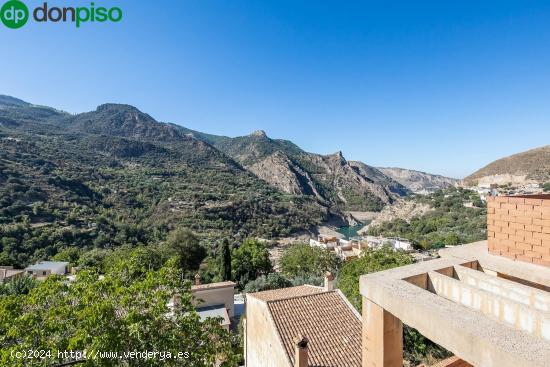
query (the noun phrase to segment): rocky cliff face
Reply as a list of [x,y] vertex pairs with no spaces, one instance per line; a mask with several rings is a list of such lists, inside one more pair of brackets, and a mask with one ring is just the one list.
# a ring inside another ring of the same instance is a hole
[[316,184],[308,173],[295,163],[283,152],[277,151],[264,159],[247,167],[250,171],[263,180],[269,183],[273,186],[287,193],[298,195],[313,195],[320,199],[323,199],[316,188]]
[[380,224],[393,221],[397,219],[402,219],[408,222],[413,218],[422,216],[429,212],[434,210],[431,206],[425,203],[421,203],[411,200],[399,200],[392,205],[384,207],[384,209],[372,222],[358,232],[365,235],[370,227],[375,227]]
[[[396,198],[407,195],[410,191],[375,168],[360,162],[348,162],[340,151],[331,155],[321,155],[286,149],[287,152],[280,150],[246,167],[259,177],[285,192],[295,194],[312,195],[322,202],[330,205],[334,205],[343,210],[370,211],[379,211],[386,205],[392,203]],[[258,156],[259,147],[254,151],[248,146],[244,150],[247,154],[238,156],[245,162],[249,161],[251,156]],[[262,139],[269,139],[263,135]]]
[[[137,146],[135,142],[152,143],[173,148],[198,166],[209,162],[220,167],[244,168],[272,186],[284,192],[313,199],[319,204],[335,213],[346,211],[378,211],[398,198],[408,194],[409,190],[377,169],[360,162],[348,162],[340,151],[331,155],[322,155],[306,152],[290,141],[270,138],[262,129],[248,135],[234,138],[213,135],[191,130],[177,125],[159,122],[149,115],[130,105],[114,104],[105,104],[90,112],[72,115],[49,108],[40,108],[12,98],[0,98],[0,108],[5,105],[0,121],[1,126],[21,126],[34,132],[41,131],[60,131],[77,134],[85,133],[94,136],[117,137],[134,141],[133,147],[119,147],[118,156],[129,156],[137,154],[147,146]],[[101,145],[101,141],[96,139],[93,144]]]
[[380,171],[403,185],[415,193],[427,193],[452,186],[453,186],[459,183],[458,179],[451,178],[439,175],[436,175],[418,171],[400,168],[379,168]]

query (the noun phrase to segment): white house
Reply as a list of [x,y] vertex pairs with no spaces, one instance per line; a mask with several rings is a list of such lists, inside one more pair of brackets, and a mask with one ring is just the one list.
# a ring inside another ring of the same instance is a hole
[[47,261],[43,261],[36,264],[30,266],[25,269],[26,272],[36,278],[41,278],[46,277],[53,274],[59,275],[63,275],[67,274],[68,270],[69,262]]
[[206,284],[200,284],[200,278],[196,277],[196,284],[192,286],[192,292],[196,309],[202,320],[209,318],[218,317],[222,317],[222,326],[228,330],[231,325],[231,320],[235,315],[234,293],[235,283],[229,281]]

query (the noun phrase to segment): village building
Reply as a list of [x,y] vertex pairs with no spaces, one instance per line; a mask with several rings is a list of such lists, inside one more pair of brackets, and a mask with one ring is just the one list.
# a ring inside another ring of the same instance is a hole
[[412,243],[405,239],[394,237],[389,238],[370,236],[360,237],[355,237],[350,240],[343,239],[335,237],[330,237],[319,235],[317,239],[310,239],[309,242],[310,246],[315,247],[319,247],[328,251],[334,252],[338,257],[344,261],[347,261],[361,256],[363,250],[368,248],[377,249],[385,246],[389,246],[396,250],[401,250],[407,252],[413,252],[414,250]]
[[18,269],[14,269],[14,267],[10,266],[0,266],[0,284],[7,282],[16,278],[24,275],[25,274],[25,270]]
[[42,261],[38,263],[30,266],[25,269],[26,273],[38,279],[44,278],[51,275],[64,275],[68,273],[69,267],[69,262],[47,261]]
[[245,338],[245,355],[246,365],[252,367],[281,367],[338,366],[361,367],[361,319],[358,313],[339,290],[333,288],[333,275],[327,274],[324,288],[307,285],[247,294]]
[[235,316],[235,307],[234,296],[236,283],[229,281],[215,283],[203,284],[200,283],[200,277],[195,277],[195,285],[193,285],[191,289],[194,299],[196,310],[202,320],[219,317],[222,319],[221,325],[229,331],[232,325],[232,320]]

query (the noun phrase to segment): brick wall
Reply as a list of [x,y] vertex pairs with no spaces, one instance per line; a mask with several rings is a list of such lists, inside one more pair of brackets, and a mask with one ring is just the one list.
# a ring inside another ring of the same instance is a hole
[[488,247],[490,253],[521,261],[529,262],[550,267],[550,195],[534,195],[530,196],[506,196],[488,197],[487,202],[488,212],[487,219]]

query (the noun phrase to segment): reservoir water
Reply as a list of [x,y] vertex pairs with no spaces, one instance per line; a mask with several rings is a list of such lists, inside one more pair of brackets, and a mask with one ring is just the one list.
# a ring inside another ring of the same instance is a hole
[[365,221],[364,223],[353,226],[344,227],[340,227],[337,231],[338,232],[343,235],[344,235],[345,239],[349,239],[353,237],[358,236],[358,231],[362,229],[365,226],[371,222],[369,221]]

